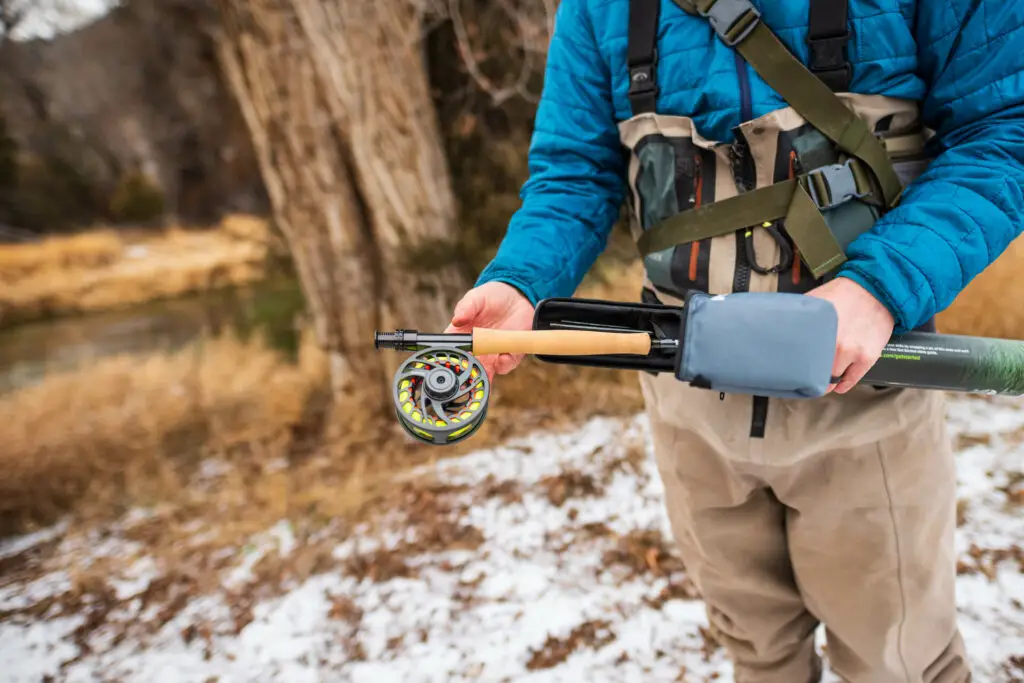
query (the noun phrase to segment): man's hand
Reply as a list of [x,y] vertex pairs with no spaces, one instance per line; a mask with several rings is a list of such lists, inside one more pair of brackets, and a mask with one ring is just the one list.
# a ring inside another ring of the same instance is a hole
[[[512,330],[530,330],[533,326],[534,308],[527,298],[515,288],[505,283],[492,281],[470,290],[457,304],[450,324],[445,332],[464,333],[471,332],[473,327]],[[523,360],[523,354],[504,354],[480,356],[479,359],[487,371],[489,379],[493,380],[495,374],[508,374]]]
[[870,293],[854,281],[843,277],[838,277],[810,291],[808,295],[828,300],[836,308],[838,315],[837,348],[832,374],[843,379],[836,385],[830,385],[829,392],[833,390],[842,395],[854,387],[878,360],[885,346],[889,342],[895,326],[894,318],[885,306]]

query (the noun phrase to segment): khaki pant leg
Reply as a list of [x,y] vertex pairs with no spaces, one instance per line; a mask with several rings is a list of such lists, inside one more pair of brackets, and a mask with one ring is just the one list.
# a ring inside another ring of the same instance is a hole
[[643,380],[657,463],[664,484],[667,510],[676,542],[689,575],[705,601],[712,632],[731,654],[737,683],[811,683],[820,680],[821,665],[814,646],[814,632],[819,622],[806,610],[792,573],[785,530],[785,509],[764,485],[743,472],[742,466],[722,453],[722,445],[689,428],[686,420],[702,410],[717,410],[720,418],[731,424],[749,423],[749,412],[738,409],[747,402],[730,401],[717,409],[707,402],[718,400],[716,395],[686,387],[671,377],[655,379],[644,376]]
[[798,583],[809,609],[826,624],[831,668],[845,680],[855,683],[961,683],[972,680],[956,621],[955,580],[956,476],[954,458],[946,433],[943,395],[936,392],[918,392],[904,401],[902,429],[872,442],[813,455],[792,477],[788,473],[775,481],[778,497],[792,509],[787,520],[789,548]]

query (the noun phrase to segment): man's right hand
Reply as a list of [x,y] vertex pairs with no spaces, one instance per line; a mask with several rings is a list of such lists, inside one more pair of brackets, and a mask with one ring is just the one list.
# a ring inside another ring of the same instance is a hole
[[[503,282],[491,281],[470,290],[457,304],[450,324],[445,331],[449,333],[470,333],[474,327],[510,330],[530,330],[533,326],[534,308],[530,302],[519,290]],[[488,374],[489,379],[493,380],[495,374],[507,374],[517,367],[525,354],[503,354],[478,357]]]

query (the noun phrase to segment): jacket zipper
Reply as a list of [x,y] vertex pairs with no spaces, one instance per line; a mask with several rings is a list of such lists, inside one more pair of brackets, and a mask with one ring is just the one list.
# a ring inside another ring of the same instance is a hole
[[742,121],[748,121],[753,118],[748,67],[746,62],[739,52],[734,52],[734,57],[739,83]]
[[[737,51],[734,56],[739,84],[741,112],[741,122],[750,121],[753,117],[748,66],[742,56]],[[736,263],[733,290],[737,292],[748,291],[750,284],[750,266],[745,257],[745,238],[741,232],[736,232]],[[746,191],[756,181],[746,176],[749,148],[741,132],[737,131],[737,142],[734,146],[734,160],[739,188],[741,192]],[[768,397],[754,396],[753,401],[750,434],[750,438],[764,438],[767,419]]]

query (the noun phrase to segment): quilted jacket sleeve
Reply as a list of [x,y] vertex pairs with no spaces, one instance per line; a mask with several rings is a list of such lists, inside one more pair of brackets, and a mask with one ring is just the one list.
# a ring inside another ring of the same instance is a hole
[[901,205],[850,245],[848,261],[839,274],[856,280],[886,304],[896,319],[897,333],[914,328],[951,304],[964,287],[1007,248],[1024,226],[1024,0],[919,0],[915,28],[920,72],[928,88],[922,111],[927,125],[937,132],[941,153],[927,172],[908,188]]
[[535,305],[542,298],[571,295],[606,245],[624,196],[624,161],[615,124],[608,67],[598,51],[584,0],[561,0],[547,57],[544,88],[536,117],[529,155],[530,175],[521,192],[522,205],[514,215],[496,255],[480,275],[478,285],[488,281],[504,281],[520,289]]

